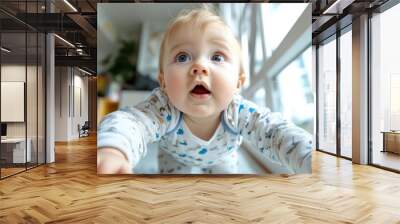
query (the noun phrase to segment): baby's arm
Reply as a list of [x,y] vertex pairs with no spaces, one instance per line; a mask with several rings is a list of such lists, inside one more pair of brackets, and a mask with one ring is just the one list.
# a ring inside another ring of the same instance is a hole
[[277,113],[272,113],[269,109],[258,107],[253,103],[243,99],[239,106],[239,130],[245,139],[249,140],[252,144],[258,150],[264,155],[273,160],[279,162],[284,165],[292,171],[296,173],[311,173],[312,136],[304,130],[286,121]]
[[171,108],[166,97],[159,90],[155,90],[150,97],[143,102],[134,107],[125,108],[107,115],[102,121],[99,127],[98,134],[98,173],[127,173],[131,172],[132,168],[146,155],[146,144],[153,142],[158,141],[175,121],[176,114],[175,109]]

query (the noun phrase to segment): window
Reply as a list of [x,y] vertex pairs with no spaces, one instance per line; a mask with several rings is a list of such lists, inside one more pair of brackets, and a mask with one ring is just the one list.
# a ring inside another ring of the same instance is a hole
[[[269,77],[265,74],[260,74],[260,70],[267,62],[269,58],[280,44],[304,11],[308,4],[290,4],[264,3],[262,4],[234,4],[235,7],[227,5],[221,4],[221,14],[236,33],[241,44],[244,67],[247,76],[244,89],[251,88],[254,84],[254,79],[264,84],[260,88],[255,90],[254,93],[249,95],[251,99],[260,105],[269,107],[274,111],[284,112],[291,120],[297,123],[312,122],[310,119],[314,113],[311,108],[313,105],[313,97],[310,84],[311,70],[311,50],[304,52],[296,59],[290,63],[285,70],[280,72],[281,75],[276,74],[275,77]],[[295,111],[293,111],[294,107],[290,105],[294,100],[290,98],[300,95],[301,97],[297,102]],[[289,82],[290,79],[297,79],[296,83]],[[257,76],[263,76],[261,79]]]
[[336,154],[336,84],[336,36],[333,36],[330,41],[319,46],[318,51],[318,67],[319,65],[318,74],[318,105],[319,103],[318,112],[319,116],[318,123],[318,147],[320,150]]
[[[306,8],[307,4],[295,4],[287,3],[285,4],[262,4],[261,10],[263,26],[264,35],[264,41],[265,41],[267,57],[271,56],[272,53],[279,45],[288,32],[292,27],[301,14]],[[284,14],[284,16],[281,15]]]
[[[7,133],[5,141],[10,143],[2,141],[0,145],[0,178],[4,178],[45,163],[45,102],[45,62],[46,56],[45,47],[46,41],[45,34],[18,21],[3,12],[0,12],[0,17],[10,22],[11,25],[3,24],[0,34],[1,55],[0,60],[1,77],[0,75],[1,87],[13,82],[13,86],[19,83],[21,87],[13,90],[18,94],[24,95],[21,111],[24,118],[13,121],[7,121],[2,118],[1,122],[7,124]],[[20,8],[20,17],[25,13],[41,13],[44,9],[40,6],[45,5],[45,1],[25,2],[3,2],[13,8]],[[3,113],[7,113],[14,112],[1,103],[0,110]],[[1,91],[4,96],[12,94],[12,91],[3,88]]]
[[340,126],[341,130],[340,132],[341,136],[340,140],[341,144],[340,151],[341,149],[341,155],[345,157],[352,158],[352,94],[352,33],[350,29],[349,31],[341,35],[340,40],[340,118],[341,124]]
[[381,166],[400,171],[400,152],[393,151],[390,146],[393,144],[395,150],[400,147],[400,132],[394,132],[400,130],[400,107],[399,103],[400,89],[400,65],[398,61],[398,52],[400,52],[400,46],[399,44],[400,34],[396,29],[398,21],[400,21],[400,5],[398,4],[380,14],[376,14],[371,18],[372,44],[372,55],[371,87],[372,89],[371,110],[372,158],[372,163]]
[[296,124],[301,126],[313,133],[314,98],[311,87],[310,73],[311,67],[311,46],[296,60],[295,60],[284,69],[277,77],[278,92],[281,98],[279,107],[279,111],[281,111],[285,117],[291,120]]

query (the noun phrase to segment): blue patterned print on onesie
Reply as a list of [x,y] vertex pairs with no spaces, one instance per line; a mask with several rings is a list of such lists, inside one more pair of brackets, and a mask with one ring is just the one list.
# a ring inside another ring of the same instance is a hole
[[207,153],[207,149],[206,148],[202,148],[198,153],[201,155],[203,155]]

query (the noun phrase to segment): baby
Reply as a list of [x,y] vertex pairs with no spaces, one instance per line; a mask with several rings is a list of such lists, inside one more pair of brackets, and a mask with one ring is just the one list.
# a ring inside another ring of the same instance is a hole
[[240,46],[230,28],[216,15],[207,9],[196,9],[181,14],[169,25],[161,45],[159,63],[159,80],[160,88],[155,89],[148,98],[134,107],[126,108],[107,115],[100,124],[98,135],[98,152],[97,156],[98,172],[103,174],[122,173],[132,173],[133,168],[146,154],[146,147],[148,143],[159,142],[159,165],[160,173],[215,173],[222,174],[238,172],[237,154],[243,138],[249,141],[263,156],[279,163],[295,173],[311,173],[312,137],[305,131],[282,119],[279,115],[242,98],[238,93],[245,80],[241,57]]

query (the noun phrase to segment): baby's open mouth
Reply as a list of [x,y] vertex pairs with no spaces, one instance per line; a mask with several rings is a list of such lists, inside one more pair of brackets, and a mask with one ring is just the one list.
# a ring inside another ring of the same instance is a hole
[[209,94],[211,93],[207,88],[202,85],[196,85],[191,91],[191,93],[196,94],[201,94],[199,95],[205,94]]

